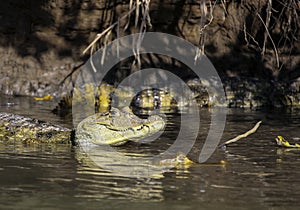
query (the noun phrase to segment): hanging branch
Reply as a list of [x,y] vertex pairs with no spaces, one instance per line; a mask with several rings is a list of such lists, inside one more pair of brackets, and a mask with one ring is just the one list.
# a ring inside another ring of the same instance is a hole
[[[135,11],[135,26],[137,26],[138,25],[140,12],[142,16],[141,20],[140,33],[137,39],[138,40],[133,40],[132,47],[133,54],[135,58],[135,60],[132,65],[135,65],[136,60],[139,67],[141,64],[139,51],[140,51],[141,44],[145,33],[147,28],[147,26],[152,27],[151,23],[151,19],[149,13],[150,0],[136,0],[135,3],[131,0],[130,0],[128,13],[118,19],[118,20],[96,36],[96,37],[83,52],[83,54],[90,50],[90,54],[91,56],[95,45],[100,39],[104,37],[104,43],[107,43],[112,30],[116,25],[117,29],[117,38],[119,38],[119,28],[120,20],[127,18],[129,18],[128,22],[127,23],[124,28],[125,31],[128,27],[130,23],[130,18],[131,14]],[[101,59],[101,65],[104,62],[106,46],[104,46],[104,50]],[[119,57],[119,41],[117,44],[117,54]],[[92,63],[93,70],[96,71],[93,64]]]
[[[139,34],[138,38],[136,42],[136,44],[133,48],[134,56],[135,56],[135,60],[137,60],[138,69],[141,66],[140,53],[139,53],[144,36],[148,25],[151,27],[152,27],[150,19],[149,10],[150,0],[145,0],[142,5],[142,19]],[[134,61],[133,66],[135,63]]]
[[273,46],[276,58],[277,66],[278,69],[279,67],[279,58],[276,46],[269,32],[268,28],[259,14],[257,14],[257,15],[261,21],[264,27],[265,27],[266,33],[269,37]]
[[[267,15],[266,18],[266,22],[265,24],[266,28],[269,28],[270,20],[272,13],[272,0],[268,0],[268,5],[266,11]],[[267,34],[265,31],[264,36],[264,40],[262,50],[262,55],[264,55],[265,51],[266,44],[268,35]]]
[[207,18],[208,10],[206,4],[206,0],[201,0],[200,3],[200,12],[201,16],[200,21],[199,40],[198,44],[199,48],[197,48],[196,54],[194,59],[195,63],[197,59],[203,54],[204,54],[205,36],[206,35],[205,31],[206,27],[210,25],[213,20],[213,9],[217,1],[216,0],[213,7],[210,0],[209,3],[209,8],[210,18],[207,24]]
[[118,20],[103,31],[100,33],[96,35],[96,37],[83,52],[83,54],[87,54],[85,53],[93,47],[91,46],[93,46],[107,33],[112,30],[115,26],[119,24],[119,21],[124,19],[130,16],[133,11],[135,11],[135,9],[142,3],[139,1],[137,1],[137,4],[132,7],[127,14],[126,14],[120,18]]

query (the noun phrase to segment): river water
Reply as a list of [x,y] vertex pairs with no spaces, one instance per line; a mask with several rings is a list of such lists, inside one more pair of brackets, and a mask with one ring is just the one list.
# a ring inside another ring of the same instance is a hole
[[[300,135],[300,117],[299,110],[275,110],[271,111],[234,109],[230,109],[227,114],[226,124],[221,143],[251,129],[258,120],[264,121],[257,132],[227,147],[218,147],[209,160],[202,164],[197,163],[185,167],[163,168],[137,163],[116,163],[114,152],[110,153],[96,147],[93,151],[98,160],[91,158],[81,146],[47,145],[23,145],[16,142],[12,144],[6,144],[0,141],[0,209],[54,209],[58,208],[113,209],[239,209],[277,208],[282,209],[289,207],[297,208],[300,204],[300,149],[287,149],[276,146],[274,139],[277,135],[282,135],[287,139],[297,140]],[[140,156],[140,161],[146,156],[156,155],[164,151],[174,143],[179,129],[184,123],[180,122],[180,113],[167,113],[168,124],[163,134],[156,140],[150,143],[140,144],[131,143],[115,149],[119,154],[129,156]],[[31,98],[11,98],[1,96],[0,111],[16,113],[48,121],[72,128],[72,119],[63,119],[51,113],[53,102],[44,102],[35,101]],[[209,125],[211,113],[210,109],[201,109],[202,127],[199,132],[200,140]],[[149,176],[133,176],[128,173],[136,168],[140,171],[145,169]],[[188,155],[192,160],[197,160],[200,149],[195,146]]]

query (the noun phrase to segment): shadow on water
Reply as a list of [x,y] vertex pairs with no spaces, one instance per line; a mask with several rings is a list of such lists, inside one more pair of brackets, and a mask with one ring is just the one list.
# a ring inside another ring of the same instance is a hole
[[[300,188],[300,150],[295,150],[280,148],[275,145],[274,138],[278,135],[282,135],[289,139],[299,136],[300,116],[298,112],[276,111],[271,112],[231,109],[228,113],[225,131],[223,135],[222,142],[238,135],[250,129],[260,118],[264,122],[256,133],[226,148],[218,148],[208,162],[204,164],[194,164],[189,167],[177,167],[165,170],[160,170],[155,176],[135,178],[124,176],[124,166],[120,167],[118,173],[112,172],[98,165],[78,147],[58,145],[23,145],[16,142],[12,144],[5,144],[0,142],[0,208],[29,208],[34,209],[59,207],[63,208],[78,207],[90,208],[129,209],[143,207],[165,209],[215,209],[219,207],[225,209],[239,208],[240,209],[283,206],[299,206]],[[117,152],[131,156],[140,155],[139,157],[154,155],[163,151],[171,145],[178,132],[180,125],[179,113],[169,113],[167,130],[158,140],[147,144],[130,144],[117,148]],[[1,97],[1,111],[8,111],[58,123],[63,125],[64,120],[50,113],[54,105],[49,102],[35,102],[30,99],[21,99],[15,98],[5,99]],[[203,130],[200,130],[201,135],[206,135],[210,112],[208,109],[202,109],[201,114]],[[117,162],[106,160],[105,164],[117,165]],[[127,170],[136,167],[140,163],[136,165],[126,165]],[[220,160],[226,161],[223,165],[219,164]],[[145,167],[141,163],[140,166],[149,169],[149,164]],[[97,156],[105,156],[103,151]],[[15,103],[8,106],[9,101]],[[188,154],[191,158],[196,154]],[[194,149],[191,153],[199,151]]]

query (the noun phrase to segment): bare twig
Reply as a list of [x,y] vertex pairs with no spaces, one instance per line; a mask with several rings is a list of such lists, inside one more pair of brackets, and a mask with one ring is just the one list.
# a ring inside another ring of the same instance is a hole
[[76,70],[81,69],[79,68],[85,64],[85,62],[83,62],[78,65],[72,68],[72,71],[66,76],[64,78],[59,84],[60,85],[62,85],[67,79],[68,78],[71,76],[72,76],[72,75]]
[[117,58],[121,57],[120,56],[119,52],[120,48],[120,39],[119,41],[120,35],[120,30],[119,32],[120,28],[120,19],[118,19],[117,30]]
[[226,9],[226,0],[221,0],[221,1],[225,14],[228,15],[228,13]]
[[102,36],[112,29],[115,25],[116,24],[112,24],[111,26],[106,29],[101,33],[96,35],[96,37],[90,44],[83,52],[84,55],[88,50],[90,50],[90,48],[96,44],[96,42],[102,38]]
[[150,19],[149,10],[150,0],[143,0],[141,6],[142,17],[139,34],[137,40],[133,40],[132,48],[135,59],[132,65],[135,65],[136,63],[137,60],[137,65],[139,69],[141,65],[140,55],[139,51],[140,53],[141,44],[143,40],[147,27],[147,25],[151,27],[152,26],[151,23]]
[[[272,13],[272,0],[268,0],[268,5],[266,11],[267,15],[266,17],[266,21],[265,26],[267,30],[269,27],[270,20]],[[267,40],[267,35],[268,37],[266,30],[264,36],[264,40],[262,50],[262,54],[263,56],[265,52],[265,48]]]
[[244,38],[247,44],[247,46],[249,46],[249,42],[247,38],[248,32],[247,34],[246,23],[244,22],[243,26]]
[[[101,65],[103,65],[106,53],[106,44],[105,44],[103,48],[103,53],[101,59]],[[111,34],[111,31],[109,31],[106,35],[104,39],[104,43],[106,43],[108,42],[110,34]]]
[[279,68],[279,58],[276,46],[269,32],[268,28],[259,14],[257,12],[257,15],[261,21],[265,28],[266,32],[268,35],[274,48],[275,56],[276,56],[277,68]]
[[261,49],[259,44],[251,34],[247,32],[246,24],[245,22],[243,26],[244,28],[243,27],[244,34],[244,38],[247,44],[248,47],[250,44],[247,37],[248,35],[251,39],[256,45],[259,49],[260,51]]
[[92,52],[94,51],[94,47],[96,46],[92,45],[90,51],[90,63],[92,68],[95,73],[97,72],[97,70],[95,66],[94,67],[94,63],[92,57]]
[[88,50],[92,48],[92,46],[96,44],[103,36],[104,35],[110,31],[118,24],[120,20],[122,20],[126,18],[134,11],[135,11],[136,7],[140,7],[138,6],[142,3],[139,1],[138,0],[138,5],[133,6],[129,11],[129,12],[120,18],[118,20],[103,31],[101,33],[97,34],[96,38],[92,41],[88,47],[83,51],[83,54],[85,54]]
[[212,23],[213,19],[213,9],[217,1],[216,0],[213,6],[212,5],[210,0],[209,3],[209,10],[210,18],[208,22],[207,21],[208,8],[207,8],[206,4],[206,0],[201,0],[200,3],[200,10],[201,18],[200,18],[199,41],[198,45],[200,49],[197,49],[196,54],[194,58],[195,63],[199,57],[200,58],[204,53],[205,39],[205,29]]
[[[92,52],[93,54],[95,44],[101,39],[104,37],[103,43],[104,41],[103,53],[101,59],[101,64],[103,64],[105,58],[106,52],[106,44],[108,41],[113,28],[116,26],[117,28],[117,38],[119,38],[119,28],[120,20],[124,19],[128,17],[129,17],[129,19],[126,25],[124,31],[129,26],[131,13],[132,14],[135,10],[135,26],[137,26],[139,22],[139,21],[140,12],[142,17],[141,20],[140,33],[137,39],[138,40],[133,40],[132,47],[133,52],[135,59],[135,60],[133,64],[134,66],[136,60],[139,67],[141,62],[139,53],[142,41],[147,28],[147,26],[151,27],[151,19],[149,14],[149,10],[150,0],[135,0],[137,1],[130,0],[129,7],[129,12],[128,12],[123,16],[119,18],[116,22],[112,24],[107,28],[96,36],[96,37],[83,52],[84,55],[89,49],[92,56]],[[119,42],[117,42],[117,55],[119,58]],[[95,67],[91,58],[91,64],[94,71],[96,71]]]
[[[136,14],[135,12],[135,28],[137,26],[138,22],[139,12],[139,8],[141,7],[137,6],[135,10]],[[140,0],[136,0],[136,5],[139,5],[141,3]]]

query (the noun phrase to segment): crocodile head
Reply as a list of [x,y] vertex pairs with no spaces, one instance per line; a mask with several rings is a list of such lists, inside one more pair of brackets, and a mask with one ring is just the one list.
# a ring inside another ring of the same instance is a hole
[[133,114],[129,109],[120,110],[116,108],[112,108],[110,112],[104,113],[98,113],[88,117],[83,120],[78,124],[76,132],[76,138],[78,139],[87,140],[95,144],[102,145],[121,145],[125,143],[130,140],[133,141],[137,141],[141,139],[156,133],[161,130],[165,127],[165,122],[161,116],[155,115],[151,116],[147,119],[142,119]]

